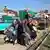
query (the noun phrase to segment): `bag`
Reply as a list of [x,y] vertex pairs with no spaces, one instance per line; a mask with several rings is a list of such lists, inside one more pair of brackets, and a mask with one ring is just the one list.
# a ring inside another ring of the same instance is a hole
[[31,39],[32,39],[36,38],[37,34],[36,35],[36,31],[32,31],[31,34]]
[[15,29],[13,32],[13,35],[17,35],[17,33]]

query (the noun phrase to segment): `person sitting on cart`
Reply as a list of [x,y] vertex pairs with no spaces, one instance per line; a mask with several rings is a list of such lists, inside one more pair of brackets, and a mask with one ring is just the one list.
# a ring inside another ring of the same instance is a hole
[[30,34],[31,38],[32,39],[36,38],[37,34],[36,36],[36,31],[33,26],[36,26],[32,24],[32,20],[30,19],[27,25],[29,28],[31,32]]

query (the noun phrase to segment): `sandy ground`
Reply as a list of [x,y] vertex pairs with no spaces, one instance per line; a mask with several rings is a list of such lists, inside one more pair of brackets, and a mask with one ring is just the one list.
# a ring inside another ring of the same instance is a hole
[[21,44],[17,44],[13,46],[12,44],[3,44],[5,45],[0,45],[0,50],[26,50],[26,47],[24,46],[19,45]]
[[3,39],[5,35],[0,35],[0,50],[26,50],[26,47],[19,44],[14,44],[16,45],[10,44],[4,44],[4,40]]

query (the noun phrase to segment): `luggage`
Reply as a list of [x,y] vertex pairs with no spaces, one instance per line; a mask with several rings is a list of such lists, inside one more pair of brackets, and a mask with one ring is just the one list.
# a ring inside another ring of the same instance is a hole
[[15,31],[13,27],[11,27],[7,30],[8,31],[4,33],[7,33],[4,39],[6,42],[7,37],[9,42],[11,40],[11,38],[14,43],[16,39],[17,41],[17,36],[16,32],[17,34],[16,29]]
[[36,32],[37,31],[32,31],[31,34],[31,39],[35,39],[37,35]]
[[22,35],[24,35],[24,39],[25,45],[31,45],[29,43],[31,39],[30,35],[26,32]]
[[28,25],[23,25],[23,31],[22,36],[25,47],[27,45],[31,45],[29,43],[31,39],[29,32],[30,34],[29,29],[27,26]]

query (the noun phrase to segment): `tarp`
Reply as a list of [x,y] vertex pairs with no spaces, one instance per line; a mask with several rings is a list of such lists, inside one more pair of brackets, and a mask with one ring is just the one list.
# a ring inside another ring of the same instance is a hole
[[[20,10],[19,12],[19,16],[21,20],[25,19],[25,14],[26,16],[27,12],[23,11],[25,10]],[[36,17],[34,16],[38,13],[37,12],[29,11],[28,10],[28,14],[31,14],[33,18],[34,17]]]

